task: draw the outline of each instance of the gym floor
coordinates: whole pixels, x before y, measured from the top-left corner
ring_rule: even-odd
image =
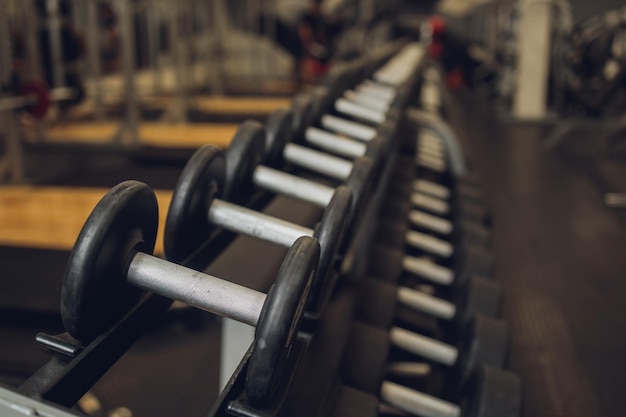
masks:
[[[552,153],[545,153],[542,143],[550,128],[540,125],[503,123],[496,120],[493,110],[471,96],[463,94],[455,96],[450,108],[450,117],[461,137],[482,180],[487,202],[493,212],[497,275],[506,290],[505,315],[512,334],[511,368],[523,378],[525,390],[525,417],[623,416],[622,392],[626,390],[626,315],[623,310],[626,293],[626,282],[621,275],[626,269],[626,260],[621,251],[626,245],[626,212],[606,208],[603,203],[604,192],[626,191],[626,165],[619,151],[607,153],[604,139],[589,132],[578,135]],[[204,415],[216,397],[219,322],[207,318],[201,331],[191,332],[177,324],[171,324],[144,337],[103,379],[94,390],[108,407],[125,405],[132,409],[135,416]],[[2,298],[23,290],[25,303],[34,285],[45,289],[32,297],[46,296],[53,309],[58,299],[57,285],[63,272],[67,252],[1,247],[0,258],[3,270],[12,280],[0,280],[11,288],[1,290]],[[27,349],[34,333],[42,328],[16,329],[3,321],[0,325],[0,364],[7,374],[1,382],[16,383],[24,371],[34,369],[46,358],[35,349]],[[114,173],[97,170],[88,175],[56,181],[57,185],[112,186],[123,175],[144,180],[159,188],[171,188],[178,172],[176,166],[165,169],[124,166]],[[268,258],[266,247],[256,247],[250,262],[243,263],[232,255],[215,266],[237,281],[248,279],[258,266],[253,258]],[[276,210],[307,220],[315,217],[291,200],[276,203]],[[273,271],[268,271],[259,281],[244,283],[265,290]],[[106,164],[101,161],[93,167],[104,168]]]
[[[543,143],[550,129],[539,125],[497,123],[492,110],[466,95],[452,105],[452,119],[467,142],[476,169],[482,179],[487,201],[493,213],[497,278],[502,281],[506,294],[504,314],[512,332],[511,368],[522,376],[525,392],[525,416],[547,416],[624,416],[623,393],[626,389],[626,316],[624,312],[626,297],[626,258],[623,251],[626,246],[626,212],[607,208],[603,204],[604,193],[626,191],[626,166],[623,152],[607,152],[606,139],[588,130],[570,138],[561,147],[550,153],[545,152]]]

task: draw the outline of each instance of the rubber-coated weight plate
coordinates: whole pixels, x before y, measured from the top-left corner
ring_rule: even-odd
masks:
[[[188,257],[204,243],[214,227],[208,222],[208,211],[213,199],[217,197],[222,190],[225,180],[225,160],[223,152],[219,148],[209,145],[205,145],[197,150],[187,163],[180,176],[172,197],[167,216],[164,235],[164,248],[167,259],[179,263]]]
[[[349,176],[345,182],[345,186],[351,189],[353,195],[350,219],[350,227],[352,227],[356,221],[358,221],[366,208],[366,205],[369,200],[369,192],[373,190],[374,174],[374,164],[370,158],[359,157],[354,161],[353,168]]]
[[[374,243],[370,251],[368,258],[368,269],[371,276],[377,277],[385,280],[386,281],[397,283],[401,276],[403,271],[403,259],[405,255],[400,251],[389,248],[383,245]]]
[[[343,383],[365,392],[375,395],[379,395],[381,385],[386,375],[386,369],[390,347],[390,341],[388,331],[385,329],[376,328],[362,323],[355,322],[352,326],[349,339],[341,362]]]
[[[254,189],[253,178],[254,171],[258,165],[260,165],[264,157],[264,153],[266,132],[261,123],[249,120],[242,123],[230,144],[226,152],[226,178],[222,199],[235,203],[242,204],[250,197]]]
[[[463,383],[468,380],[472,373],[482,366],[488,366],[496,368],[502,368],[505,364],[508,355],[509,341],[508,327],[504,321],[478,314],[475,315],[468,328],[467,333],[461,336],[461,343],[458,350],[460,354],[455,367],[459,377],[459,381]]]
[[[329,281],[334,274],[332,270],[338,251],[342,244],[344,233],[348,224],[352,202],[352,191],[348,188],[344,186],[339,186],[336,189],[328,205],[324,211],[322,219],[315,229],[314,236],[320,241],[321,251],[319,265],[317,269],[310,297],[310,301],[307,307],[308,312],[317,313],[322,306],[321,304],[326,298],[327,292],[332,290],[334,285]]]
[[[312,281],[312,277],[318,264],[320,252],[319,244],[315,239],[308,237],[300,237],[294,244],[288,252],[278,273],[275,283],[269,291],[258,322],[255,334],[255,344],[248,365],[245,390],[251,405],[259,407],[267,405],[275,397],[277,389],[283,379],[294,373],[296,369],[286,369],[288,361],[306,303]]]
[[[522,384],[520,378],[514,373],[486,367],[482,367],[472,378],[467,386],[471,389],[466,393],[461,405],[462,409],[461,415],[469,417],[520,417],[522,414]]]
[[[497,282],[477,276],[473,276],[464,285],[456,289],[457,296],[455,304],[457,305],[455,321],[459,326],[464,327],[477,313],[492,317],[498,317],[501,311],[502,299],[502,288]]]
[[[269,116],[266,123],[266,132],[265,155],[264,164],[268,166],[275,167],[282,165],[283,155],[284,149],[286,144],[291,141],[292,133],[292,114],[289,110],[283,109],[278,109]]]
[[[61,316],[66,330],[75,338],[83,342],[89,342],[118,321],[133,307],[141,296],[142,290],[126,284],[126,270],[134,253],[139,251],[153,254],[158,225],[158,205],[153,191],[145,184],[135,181],[126,181],[111,189],[96,206],[85,223],[70,255],[61,293]]]
[[[305,130],[312,125],[314,115],[312,110],[314,110],[312,100],[310,94],[302,93],[293,98],[291,103],[292,121],[292,132],[293,136],[292,140],[295,142],[302,142]]]

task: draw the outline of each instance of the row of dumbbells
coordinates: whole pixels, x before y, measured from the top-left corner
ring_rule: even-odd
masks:
[[[381,207],[378,227],[369,257],[368,274],[358,284],[358,298],[355,319],[343,357],[333,417],[402,414],[436,417],[449,416],[519,416],[521,412],[521,382],[515,374],[505,370],[509,343],[508,327],[499,317],[502,293],[500,285],[493,280],[494,269],[489,226],[491,222],[482,200],[480,185],[474,176],[454,177],[448,172],[446,150],[435,132],[418,128],[416,143],[408,147],[415,153],[400,156]],[[430,111],[438,111],[437,101],[421,107]],[[422,85],[432,95],[434,87],[427,82]]]
[[[296,370],[285,365],[292,362],[293,347],[303,320],[314,321],[321,316],[333,291],[338,261],[344,254],[376,179],[376,174],[393,147],[395,128],[400,119],[386,116],[396,110],[400,114],[404,100],[395,100],[373,120],[371,110],[329,88],[324,96],[319,90],[310,95],[297,97],[291,110],[280,110],[271,115],[265,126],[251,121],[242,124],[227,152],[205,145],[193,155],[180,176],[167,215],[164,246],[167,260],[152,256],[158,224],[158,209],[153,191],[145,184],[129,180],[116,186],[100,201],[87,220],[71,253],[63,283],[61,305],[62,319],[68,334],[77,346],[87,346],[126,316],[149,292],[256,326],[255,342],[247,366],[243,397],[246,406],[253,410],[271,409],[283,393],[279,388]],[[273,286],[266,294],[187,268],[183,264],[219,229],[257,237],[289,248]],[[324,208],[320,222],[313,228],[295,224],[250,209],[244,205],[256,189],[298,198]],[[373,75],[374,79],[356,86],[354,90],[366,95],[384,89],[376,79],[392,78],[397,86],[408,86],[421,58],[421,49],[409,44]],[[312,141],[309,128],[313,125],[336,138],[336,145]],[[337,76],[337,84],[346,82],[364,68],[350,68]],[[343,150],[348,140],[360,151],[348,157]]]

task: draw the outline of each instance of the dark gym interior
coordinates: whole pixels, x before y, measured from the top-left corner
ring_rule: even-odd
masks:
[[[336,1],[108,0],[0,0],[5,12],[0,18],[0,331],[0,416],[216,416],[262,417],[325,416],[534,417],[623,416],[622,390],[626,390],[626,296],[624,248],[626,244],[626,9],[621,1],[543,0]]]

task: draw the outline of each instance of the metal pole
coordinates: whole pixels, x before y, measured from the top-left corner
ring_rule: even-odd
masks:
[[[154,94],[160,94],[163,89],[163,85],[162,66],[160,60],[160,53],[161,47],[159,25],[160,25],[161,7],[161,1],[155,1],[153,5],[147,9],[146,14],[147,23],[148,61],[152,69],[153,81],[153,90]]]
[[[41,46],[39,40],[39,20],[37,14],[32,12],[35,8],[34,0],[26,0],[17,3],[22,7],[19,14],[24,17],[25,48],[25,53],[26,63],[24,71],[26,79],[31,80],[41,79],[42,75],[41,58]],[[35,120],[36,140],[42,143],[45,139],[45,132],[43,124],[39,120]]]
[[[139,144],[139,138],[138,133],[139,113],[136,86],[135,83],[135,44],[133,26],[133,15],[131,5],[127,0],[117,0],[117,6],[120,24],[122,58],[126,107],[126,119],[120,128],[119,134],[114,140],[119,143],[127,138],[133,144]]]
[[[64,84],[64,65],[62,57],[63,52],[62,49],[61,34],[62,24],[61,17],[59,14],[59,0],[47,0],[46,5],[48,15],[47,19],[47,23],[49,34],[49,43],[51,64],[52,82],[54,88],[62,87]]]
[[[224,91],[223,80],[224,82],[223,71],[223,65],[225,58],[223,41],[225,32],[227,30],[228,22],[228,15],[225,11],[223,0],[213,0],[213,19],[215,35],[215,49],[214,60],[210,64],[214,66],[213,81],[211,87],[213,95],[223,95]]]
[[[86,35],[88,44],[87,57],[89,70],[93,87],[93,94],[95,117],[98,121],[104,120],[103,99],[103,92],[101,72],[101,62],[99,38],[99,26],[97,12],[97,4],[93,1],[86,1]]]

